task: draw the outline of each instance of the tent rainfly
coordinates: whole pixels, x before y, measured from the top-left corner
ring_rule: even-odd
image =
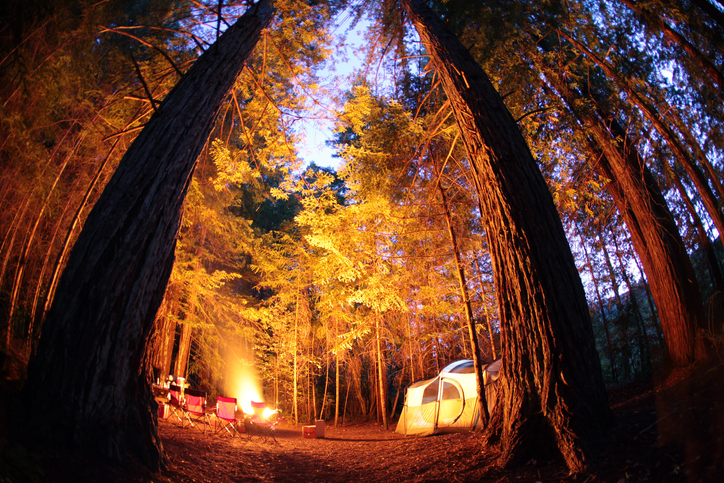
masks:
[[[473,360],[461,360],[449,364],[434,378],[413,383],[406,391],[405,402],[396,430],[397,433],[408,435],[427,435],[440,433],[470,431],[480,425],[480,416],[477,401],[477,388]],[[490,412],[494,408],[496,401],[496,389],[501,361],[501,358],[483,367],[486,400]]]

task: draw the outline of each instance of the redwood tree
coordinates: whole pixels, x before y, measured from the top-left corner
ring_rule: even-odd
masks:
[[[164,463],[163,449],[157,433],[157,422],[150,387],[151,378],[145,363],[146,349],[156,312],[161,302],[171,269],[182,204],[189,185],[197,158],[208,137],[220,106],[275,11],[267,0],[259,0],[200,57],[166,98],[123,158],[116,172],[93,209],[74,247],[58,286],[56,296],[45,323],[36,356],[31,360],[23,393],[28,433],[35,438],[58,444],[69,444],[117,461],[135,458],[155,470]]]
[[[521,464],[541,451],[557,448],[572,471],[582,471],[605,440],[605,430],[612,422],[584,292],[559,218],[544,179],[516,123],[486,75],[464,46],[445,29],[441,21],[419,0],[401,0],[402,5],[414,24],[426,48],[452,106],[473,168],[488,231],[501,320],[503,365],[499,393],[500,402],[492,414],[487,436],[501,435],[502,465]]]

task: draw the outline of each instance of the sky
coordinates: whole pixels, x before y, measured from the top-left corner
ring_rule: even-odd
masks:
[[[346,85],[350,83],[343,80],[362,65],[364,56],[361,50],[364,42],[363,36],[368,24],[368,19],[363,19],[349,33],[350,18],[346,11],[339,15],[334,35],[338,38],[338,45],[344,45],[328,59],[320,75],[331,83],[338,77],[339,85]],[[336,170],[341,166],[341,159],[333,157],[335,150],[325,143],[333,139],[333,122],[331,118],[327,120],[302,120],[300,130],[306,133],[305,139],[298,145],[300,155],[307,166],[313,162],[319,166],[330,167]],[[334,108],[331,100],[325,100],[329,105],[330,110]]]

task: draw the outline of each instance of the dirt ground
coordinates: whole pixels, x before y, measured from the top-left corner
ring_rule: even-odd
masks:
[[[301,426],[281,424],[276,433],[276,441],[204,434],[193,429],[178,427],[168,421],[160,422],[160,435],[173,467],[162,473],[151,474],[141,468],[110,468],[64,453],[43,453],[37,481],[205,482],[245,482],[266,481],[299,483],[306,482],[536,482],[572,481],[589,482],[722,482],[724,476],[724,369],[718,366],[711,369],[692,368],[677,371],[659,385],[636,383],[612,389],[608,395],[619,424],[612,430],[609,448],[589,473],[570,476],[561,460],[534,461],[514,470],[502,470],[495,465],[496,450],[481,446],[479,433],[462,433],[424,437],[405,437],[394,432],[394,423],[388,431],[375,423],[352,424],[336,428],[327,423],[324,439],[303,438]]]

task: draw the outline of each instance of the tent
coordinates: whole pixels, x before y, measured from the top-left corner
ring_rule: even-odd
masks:
[[[413,383],[406,391],[405,402],[396,430],[397,433],[408,435],[426,435],[449,432],[456,432],[472,430],[480,425],[480,416],[477,403],[477,388],[473,360],[461,360],[449,364],[434,378]],[[495,388],[501,363],[499,359],[483,367],[486,400],[490,412],[494,408],[496,401],[496,393]]]

